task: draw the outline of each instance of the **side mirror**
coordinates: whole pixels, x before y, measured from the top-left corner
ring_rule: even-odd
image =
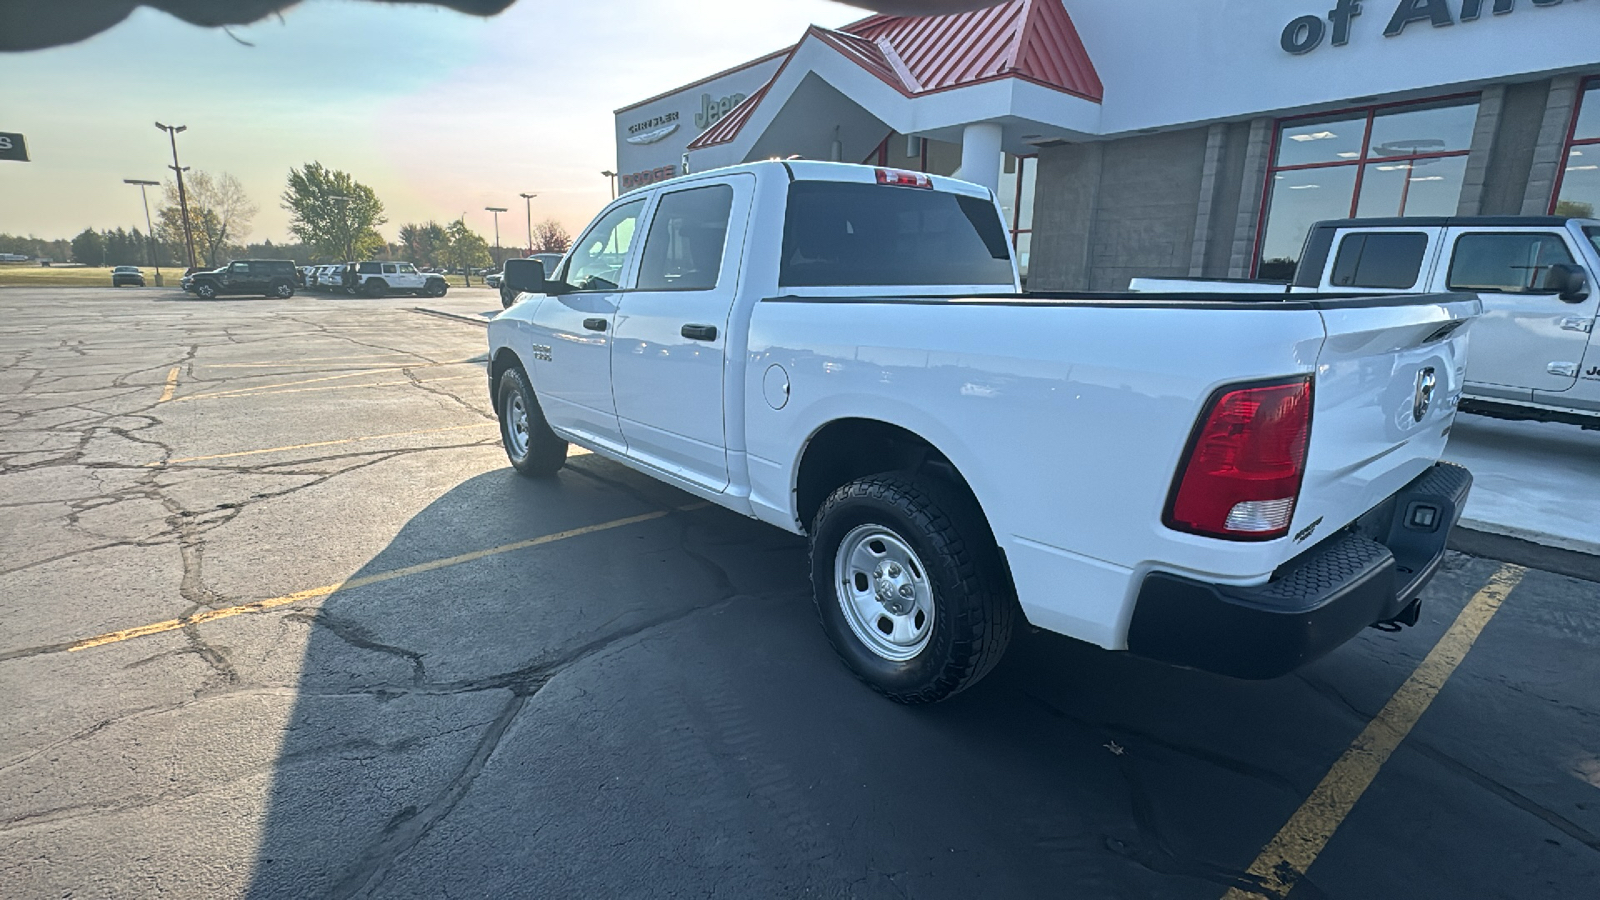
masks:
[[[502,283],[508,290],[520,293],[528,292],[541,293],[546,291],[546,277],[543,262],[536,259],[509,259],[505,261],[502,277]]]
[[[1562,301],[1570,303],[1580,303],[1588,298],[1588,274],[1582,266],[1571,264],[1553,264],[1547,274],[1544,287],[1548,291],[1557,294]]]

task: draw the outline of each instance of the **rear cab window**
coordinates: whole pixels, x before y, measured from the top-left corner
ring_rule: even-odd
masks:
[[[1550,293],[1543,285],[1552,265],[1573,263],[1574,259],[1561,235],[1550,232],[1512,232],[1498,233],[1477,232],[1460,235],[1453,248],[1447,286],[1450,290],[1509,293]]]
[[[798,180],[789,185],[779,276],[780,288],[831,287],[995,285],[1010,291],[1014,282],[1009,239],[994,203],[987,198],[927,189],[866,183]]]
[[[725,183],[662,194],[645,240],[636,288],[647,291],[681,291],[710,290],[716,288],[722,266],[734,196],[733,188]]]
[[[1355,232],[1346,235],[1340,243],[1330,276],[1330,286],[1335,289],[1351,288],[1401,290],[1411,289],[1418,283],[1429,244],[1429,236],[1421,232]]]

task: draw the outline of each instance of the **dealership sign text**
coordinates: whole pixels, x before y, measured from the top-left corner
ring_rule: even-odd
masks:
[[[1385,37],[1399,37],[1410,24],[1427,21],[1434,28],[1475,21],[1487,15],[1498,16],[1510,14],[1515,10],[1517,0],[1400,0],[1384,30]],[[1281,48],[1290,54],[1303,55],[1317,48],[1329,37],[1333,46],[1344,46],[1349,42],[1353,20],[1363,14],[1363,0],[1336,0],[1334,8],[1328,11],[1326,23],[1320,16],[1307,15],[1294,19],[1283,30],[1280,40]],[[1550,7],[1560,5],[1564,0],[1530,0],[1535,7]],[[1459,8],[1459,14],[1454,13],[1452,8]]]

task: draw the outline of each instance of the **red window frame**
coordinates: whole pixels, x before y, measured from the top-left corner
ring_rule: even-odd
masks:
[[[1469,156],[1470,150],[1421,153],[1396,156],[1370,157],[1370,141],[1375,118],[1379,113],[1400,108],[1444,103],[1482,97],[1480,92],[1467,92],[1422,99],[1339,109],[1274,119],[1266,182],[1258,213],[1256,238],[1250,270],[1252,277],[1258,272],[1264,243],[1266,222],[1275,176],[1280,172],[1351,166],[1357,167],[1348,217],[1355,218],[1363,185],[1366,164],[1370,162],[1412,162],[1418,160]],[[1277,166],[1281,137],[1287,124],[1307,120],[1323,119],[1365,112],[1365,122],[1360,154],[1357,159]]]
[[[1580,139],[1576,138],[1576,128],[1587,94],[1591,89],[1600,88],[1600,74],[1583,79],[1579,84],[1573,109],[1561,155],[1561,159],[1547,210],[1548,214],[1554,214],[1559,203],[1571,152],[1575,147],[1600,146],[1600,137]]]

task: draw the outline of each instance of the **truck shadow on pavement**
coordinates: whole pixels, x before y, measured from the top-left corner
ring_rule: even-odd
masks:
[[[944,704],[910,709],[882,699],[855,680],[833,656],[815,620],[804,540],[716,508],[681,509],[693,499],[596,457],[577,457],[552,481],[523,480],[508,469],[469,478],[414,517],[356,579],[417,567],[426,570],[341,591],[283,621],[305,650],[280,676],[293,692],[248,897],[720,897],[1208,897],[1249,881],[1240,873],[1363,722],[1329,683],[1392,691],[1427,646],[1420,635],[1401,659],[1395,635],[1360,641],[1313,667],[1313,676],[1249,684],[1161,666],[1024,628],[1003,664],[984,682]],[[653,518],[428,569],[426,563],[645,514]],[[1442,574],[1444,590],[1478,572]]]

